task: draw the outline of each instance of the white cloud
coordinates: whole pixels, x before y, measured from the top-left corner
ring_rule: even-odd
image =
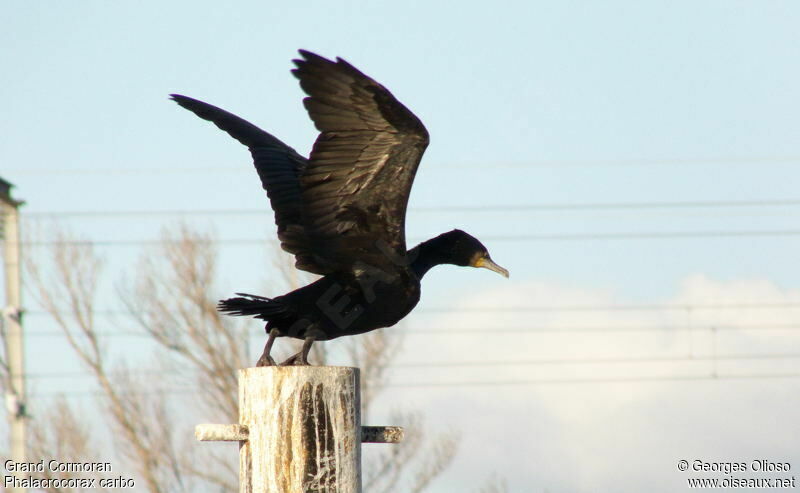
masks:
[[[683,491],[688,477],[704,477],[676,471],[677,460],[746,461],[758,458],[791,462],[795,471],[800,468],[800,451],[795,441],[800,432],[796,409],[800,408],[800,378],[724,379],[734,375],[752,376],[798,372],[798,359],[706,360],[708,356],[800,353],[800,332],[787,327],[800,328],[800,290],[783,289],[766,280],[719,281],[697,274],[686,278],[669,299],[653,300],[645,310],[590,310],[585,307],[635,305],[612,292],[539,282],[506,285],[461,301],[453,311],[436,317],[415,316],[410,327],[459,328],[486,328],[485,334],[410,335],[400,364],[430,360],[436,354],[442,362],[552,360],[549,364],[395,369],[395,383],[548,381],[532,385],[490,385],[392,389],[383,399],[392,406],[404,401],[423,410],[435,426],[460,428],[464,435],[457,462],[440,485],[448,491],[466,491],[494,470],[508,478],[511,491]],[[559,306],[571,309],[500,312],[457,311],[477,307],[530,307]],[[634,357],[647,359],[639,362],[569,363],[574,360],[621,359]],[[532,328],[530,333],[502,333],[500,328]],[[674,378],[666,381],[641,381],[637,378]],[[668,309],[661,306],[693,306],[689,309]],[[621,380],[591,383],[591,379]],[[610,328],[647,329],[611,331]],[[714,373],[723,378],[706,379]]]

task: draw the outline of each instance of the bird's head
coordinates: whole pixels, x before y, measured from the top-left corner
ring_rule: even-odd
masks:
[[[461,230],[456,229],[438,236],[442,245],[446,250],[446,254],[450,263],[461,266],[467,266],[485,268],[498,273],[508,278],[509,274],[508,270],[498,265],[492,260],[486,247],[476,238]]]

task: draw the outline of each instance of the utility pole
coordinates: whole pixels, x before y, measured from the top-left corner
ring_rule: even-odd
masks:
[[[26,398],[25,389],[24,346],[22,325],[19,221],[18,207],[25,202],[11,198],[11,184],[0,177],[0,204],[3,221],[2,227],[5,285],[5,305],[2,311],[5,336],[5,351],[8,367],[8,377],[5,400],[10,427],[10,450],[11,460],[18,463],[26,461]],[[25,488],[9,488],[11,493],[24,493]]]

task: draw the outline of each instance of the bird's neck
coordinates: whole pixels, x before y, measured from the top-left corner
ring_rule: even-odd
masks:
[[[444,264],[451,263],[447,248],[443,243],[441,237],[436,237],[421,243],[409,251],[408,255],[411,260],[411,268],[418,278],[422,278],[433,266]]]

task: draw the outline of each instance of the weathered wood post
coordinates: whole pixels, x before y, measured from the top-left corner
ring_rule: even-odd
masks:
[[[287,493],[292,492],[361,493],[361,442],[397,443],[402,440],[402,429],[395,427],[362,427],[360,420],[360,393],[359,372],[357,368],[321,366],[272,366],[239,370],[239,423],[235,425],[198,425],[196,431],[197,439],[205,441],[219,440],[240,442],[240,493]]]

